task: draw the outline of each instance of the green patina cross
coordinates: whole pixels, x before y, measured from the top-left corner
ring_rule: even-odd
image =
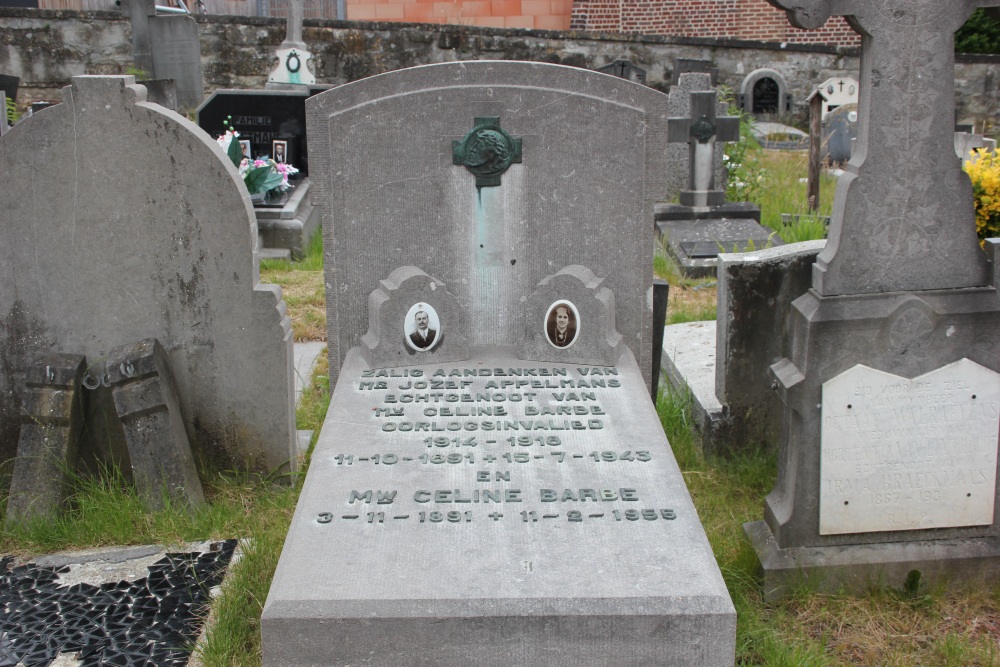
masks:
[[[474,126],[461,141],[453,141],[453,164],[465,166],[476,178],[476,188],[500,186],[502,177],[511,164],[522,162],[522,144],[520,138],[513,138],[500,127],[500,119],[496,116],[474,118]]]

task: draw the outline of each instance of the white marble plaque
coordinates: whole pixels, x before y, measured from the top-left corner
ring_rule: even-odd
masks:
[[[824,535],[986,525],[993,521],[998,435],[1000,424],[1000,375],[966,358],[911,380],[858,365],[823,384],[822,408],[819,533]]]

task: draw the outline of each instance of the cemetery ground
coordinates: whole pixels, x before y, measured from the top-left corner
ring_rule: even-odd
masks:
[[[821,595],[804,589],[782,602],[764,603],[756,575],[756,556],[743,535],[742,523],[760,518],[765,495],[772,489],[776,474],[775,443],[761,443],[752,452],[729,458],[706,458],[701,454],[690,416],[690,398],[682,393],[663,391],[656,406],[738,612],[737,664],[798,667],[846,665],[1000,665],[1000,585],[962,593],[928,589],[917,582],[907,590],[875,589],[863,596]],[[260,666],[260,616],[307,467],[309,457],[291,479],[200,467],[209,503],[191,514],[173,507],[154,514],[145,513],[137,495],[111,470],[99,480],[78,477],[70,511],[61,519],[17,527],[4,523],[0,532],[0,552],[24,557],[56,551],[109,545],[154,544],[176,545],[193,540],[242,538],[242,558],[232,566],[220,596],[213,601],[211,627],[196,656],[205,667]],[[281,284],[292,318],[295,341],[322,340],[326,330],[321,247],[318,238],[301,262],[263,262],[261,279]],[[780,226],[780,212],[805,212],[804,154],[759,151],[751,155],[765,171],[758,197],[766,225]],[[656,262],[657,273],[671,281],[669,322],[715,318],[714,281],[687,281],[661,257]],[[321,358],[296,414],[298,428],[319,432],[329,399],[325,354]],[[822,236],[822,226],[803,224],[797,230],[779,229],[789,242]],[[823,181],[821,213],[828,213],[834,181]],[[806,238],[786,237],[801,232]]]

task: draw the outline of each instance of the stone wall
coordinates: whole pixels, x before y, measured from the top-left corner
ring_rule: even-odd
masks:
[[[789,85],[799,120],[805,121],[805,99],[815,84],[833,76],[859,76],[857,50],[820,45],[796,45],[708,38],[639,36],[590,32],[525,30],[398,23],[343,22],[306,19],[303,35],[316,60],[315,70],[318,82],[338,84],[409,66],[460,60],[492,59],[542,61],[593,69],[626,57],[647,70],[647,83],[660,91],[668,90],[676,58],[709,59],[720,69],[720,82],[736,91],[746,74],[764,66],[782,73]],[[73,12],[0,8],[0,73],[14,74],[22,79],[18,102],[23,107],[29,100],[60,99],[59,90],[73,75],[126,73],[131,65],[129,23],[116,12]],[[259,17],[198,16],[206,94],[217,88],[262,88],[272,65],[272,54],[285,36],[284,20]],[[959,56],[957,65],[956,82],[959,119],[1000,125],[1000,78],[995,73],[999,56]]]

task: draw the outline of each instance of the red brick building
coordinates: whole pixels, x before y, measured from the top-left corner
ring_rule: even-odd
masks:
[[[347,19],[459,24],[497,27],[566,30],[570,29],[677,36],[722,38],[797,43],[822,43],[849,46],[859,46],[860,38],[841,17],[832,18],[821,30],[804,31],[793,28],[787,21],[785,13],[776,9],[763,0],[347,0]]]

